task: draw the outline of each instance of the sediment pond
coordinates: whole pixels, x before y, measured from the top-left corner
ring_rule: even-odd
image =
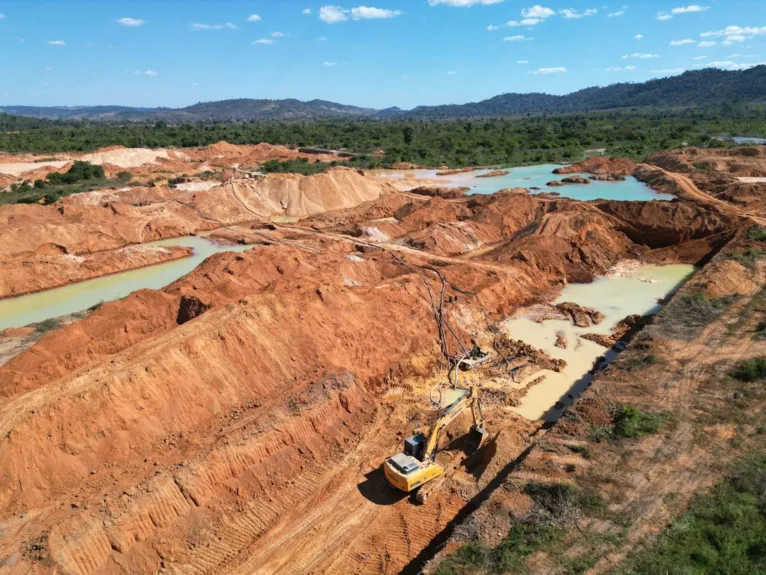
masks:
[[[223,244],[196,236],[190,236],[152,242],[142,245],[153,246],[181,246],[194,248],[193,256],[147,267],[127,271],[32,294],[0,300],[0,330],[10,327],[18,327],[85,310],[96,304],[121,298],[139,289],[160,289],[191,271],[206,258],[215,253],[233,251],[245,251],[253,246]]]
[[[568,320],[547,320],[538,324],[522,312],[508,320],[503,326],[510,337],[521,340],[544,351],[555,358],[566,360],[567,366],[560,372],[545,370],[531,376],[518,384],[520,388],[541,375],[545,376],[544,381],[530,388],[515,411],[528,419],[556,420],[566,406],[586,388],[592,376],[588,373],[602,354],[610,361],[617,353],[579,336],[588,333],[609,334],[619,321],[632,314],[645,315],[656,313],[661,307],[657,300],[677,290],[694,271],[694,265],[659,265],[620,266],[617,272],[597,279],[589,284],[571,284],[564,288],[554,303],[570,302],[601,311],[605,317],[601,323],[587,328],[576,327]],[[568,342],[566,350],[556,347],[557,332],[563,332]]]
[[[378,172],[378,176],[408,179],[421,179],[435,181],[443,181],[445,186],[471,188],[468,194],[491,194],[505,188],[541,188],[537,190],[529,190],[533,193],[556,192],[561,196],[585,201],[597,199],[606,199],[632,201],[671,200],[675,196],[656,192],[645,184],[630,176],[619,182],[591,181],[589,185],[579,184],[571,184],[554,187],[547,187],[548,182],[578,175],[588,179],[589,174],[573,174],[561,175],[553,174],[553,170],[562,166],[553,164],[508,168],[509,175],[485,178],[479,177],[493,170],[485,169],[445,176],[437,176],[437,170],[386,171]]]

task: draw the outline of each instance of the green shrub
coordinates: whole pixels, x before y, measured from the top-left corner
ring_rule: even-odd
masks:
[[[754,357],[740,363],[731,373],[732,377],[741,381],[749,382],[766,379],[766,356],[760,356],[758,357]]]
[[[763,227],[757,226],[753,226],[748,232],[748,239],[755,241],[766,242],[766,231]]]
[[[64,173],[50,173],[47,177],[48,182],[54,184],[72,184],[84,181],[104,178],[105,174],[102,166],[98,166],[82,161],[75,161],[68,171]]]
[[[642,411],[635,407],[627,406],[620,409],[614,417],[614,422],[613,435],[618,438],[640,438],[647,434],[653,434],[658,432],[662,425],[663,421],[662,416]]]
[[[43,334],[60,328],[62,324],[60,320],[56,318],[50,318],[38,323],[34,325],[36,332]]]
[[[766,487],[766,455],[758,454],[742,463],[734,474],[716,487],[710,495],[702,496],[693,503],[689,512],[674,522],[662,535],[656,545],[637,552],[628,558],[627,565],[614,572],[619,575],[690,574],[745,575],[766,573],[766,505],[763,500]]]

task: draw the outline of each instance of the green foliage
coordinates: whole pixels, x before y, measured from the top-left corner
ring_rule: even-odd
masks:
[[[674,332],[678,335],[691,335],[699,328],[706,325],[736,299],[736,295],[710,300],[704,292],[696,292],[689,294],[684,294],[676,298],[660,312],[660,316],[668,323],[669,332]]]
[[[27,182],[12,185],[10,193],[0,194],[0,204],[25,203],[29,204],[36,203],[52,204],[62,197],[77,193],[85,192],[116,184],[122,184],[129,180],[132,175],[128,172],[121,172],[115,180],[106,179],[103,167],[77,160],[66,173],[50,173],[45,181],[41,180],[36,180],[33,187]]]
[[[709,171],[713,170],[709,162],[703,161],[701,162],[697,162],[693,163],[693,166],[698,169],[704,171]]]
[[[736,261],[742,265],[749,268],[754,268],[756,261],[762,257],[766,256],[766,250],[748,247],[741,252],[736,252],[732,251],[727,254],[728,257]]]
[[[754,357],[740,363],[731,373],[732,377],[741,381],[749,382],[766,379],[766,356],[760,356],[758,357]]]
[[[223,140],[233,144],[252,144],[262,142],[298,147],[307,146],[329,149],[343,149],[370,156],[379,148],[386,152],[382,165],[405,161],[431,166],[515,165],[577,161],[587,148],[608,147],[610,155],[643,159],[660,148],[679,147],[684,142],[703,148],[711,144],[710,134],[743,133],[766,133],[766,108],[753,107],[712,110],[694,109],[682,111],[616,111],[547,116],[446,121],[346,119],[285,122],[267,121],[186,123],[156,127],[154,123],[124,123],[53,121],[0,115],[0,150],[12,153],[83,152],[106,146],[121,145],[128,147],[177,147],[210,145]],[[353,166],[362,168],[364,160],[354,159],[348,162]],[[717,146],[727,145],[720,141],[711,141]]]
[[[748,239],[752,241],[766,242],[766,229],[759,226],[753,226],[748,232]]]
[[[540,550],[544,550],[563,535],[563,528],[550,524],[533,524],[521,523],[513,526],[507,536],[493,549],[489,549],[478,541],[469,542],[443,560],[436,570],[434,575],[464,575],[478,573],[502,574],[507,573],[525,573],[529,571],[525,564],[525,560],[532,554]]]
[[[664,420],[662,415],[645,412],[633,406],[627,406],[620,409],[614,418],[613,436],[617,438],[640,438],[647,434],[653,434],[658,432],[662,425]]]
[[[707,574],[730,575],[745,575],[766,573],[766,505],[763,500],[766,489],[766,455],[759,454],[746,460],[731,477],[716,487],[712,494],[701,497],[694,502],[689,512],[674,522],[665,532],[654,546],[637,552],[630,556],[625,566],[614,573],[621,575],[652,575],[656,574],[679,575],[702,575]]]
[[[37,333],[43,334],[60,328],[62,324],[60,320],[56,318],[50,318],[36,324],[33,324],[35,329]]]
[[[75,161],[71,168],[66,173],[50,173],[47,177],[48,184],[72,184],[84,181],[105,178],[104,167],[95,165],[82,161]]]

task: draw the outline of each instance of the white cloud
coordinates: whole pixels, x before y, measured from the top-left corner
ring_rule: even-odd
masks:
[[[643,39],[645,37],[641,34],[638,34],[634,36],[634,39],[639,40]]]
[[[671,11],[672,14],[677,14],[692,13],[701,12],[705,11],[709,9],[709,7],[704,7],[697,5],[688,5],[690,6],[673,8]]]
[[[454,71],[451,70],[446,72],[447,75],[456,75],[457,73],[458,72]]]
[[[700,55],[702,56],[697,56],[692,59],[697,61],[706,59],[709,57],[706,55]]]
[[[766,26],[758,27],[751,27],[729,26],[722,30],[706,32],[701,34],[702,38],[715,37],[723,37],[722,45],[730,46],[736,43],[743,42],[756,36],[766,35]]]
[[[194,87],[196,87],[200,85],[196,82],[193,82],[190,84]]]
[[[629,55],[627,54],[622,57],[624,59],[631,59],[629,58],[638,59],[649,59],[656,58],[660,57],[656,54],[646,53],[634,53]]]
[[[431,6],[443,5],[455,7],[469,7],[475,5],[490,5],[502,2],[504,0],[428,0],[428,4]]]
[[[257,14],[251,14],[246,20],[249,22],[256,22],[261,21],[261,16],[260,16]]]
[[[659,12],[656,17],[657,20],[664,21],[671,19],[673,16],[669,14],[663,12]]]
[[[302,11],[303,16],[304,15],[310,15],[312,12],[313,11],[309,8],[307,8]]]
[[[65,46],[66,44],[66,42],[62,40],[52,40],[54,41],[49,41],[48,44],[54,46]]]
[[[321,37],[317,38],[317,40],[318,41],[322,42],[327,41],[327,38],[325,37]]]
[[[613,72],[630,71],[636,70],[636,66],[614,67],[615,66],[611,67],[607,67],[605,71],[609,72]]]
[[[499,29],[501,27],[494,25],[489,25],[487,28],[488,31],[495,31]]]
[[[0,20],[5,19],[6,17],[6,15],[2,13],[0,13]]]
[[[529,61],[527,60],[519,60],[518,59],[517,64],[521,65],[525,65],[529,63]]]
[[[671,47],[672,46],[681,46],[685,45],[696,44],[696,41],[695,41],[691,39],[684,39],[682,40],[675,40],[670,42]]]
[[[275,40],[266,38],[256,40],[252,42],[252,44],[257,45],[273,45],[275,42]]]
[[[339,6],[327,5],[329,6],[322,6],[319,11],[319,18],[323,21],[329,24],[332,24],[348,20],[348,13],[349,11]]]
[[[515,35],[513,36],[507,36],[503,38],[504,43],[505,42],[509,42],[530,41],[534,39],[535,38],[530,38],[526,37],[523,35]]]
[[[356,20],[363,19],[386,19],[395,17],[401,15],[401,10],[393,10],[362,6],[351,9],[352,18]]]
[[[133,74],[138,75],[144,75],[148,76],[155,77],[159,75],[158,72],[157,72],[150,69],[148,70],[137,70],[133,71]]]
[[[522,18],[530,18],[545,19],[555,15],[555,11],[549,8],[538,5],[531,6],[533,7],[523,9],[521,12]]]
[[[752,63],[737,63],[730,61],[715,61],[708,64],[709,67],[713,67],[720,68],[731,71],[744,70],[760,65],[764,65],[764,62]]]
[[[618,17],[624,15],[625,11],[624,10],[620,10],[619,11],[612,13],[610,13],[609,12],[608,17],[612,18],[613,17]]]
[[[712,41],[702,41],[698,43],[698,47],[703,47],[701,48],[716,46],[718,42]]]
[[[340,62],[326,61],[324,62],[324,66],[331,67],[335,67],[340,65]]]
[[[116,20],[121,25],[127,27],[140,27],[146,24],[145,20],[127,17]]]
[[[566,19],[578,19],[594,15],[598,12],[597,9],[587,9],[582,12],[572,9],[563,9],[558,13]]]
[[[227,29],[236,30],[240,29],[234,24],[228,22],[224,24],[214,24],[194,23],[190,26],[194,30],[202,31],[209,30],[222,30]]]
[[[271,36],[274,37],[278,38],[280,37],[284,37],[285,35],[284,33],[277,31],[275,31],[271,33]]]
[[[540,68],[534,71],[530,71],[530,74],[539,75],[544,75],[558,73],[562,73],[566,72],[566,67],[549,67],[547,68]]]
[[[526,18],[520,21],[508,21],[505,25],[511,27],[528,26],[534,26],[543,21],[538,18]]]
[[[666,69],[652,70],[650,72],[653,74],[665,74],[669,75],[678,74],[682,73],[686,71],[684,68],[670,68]]]

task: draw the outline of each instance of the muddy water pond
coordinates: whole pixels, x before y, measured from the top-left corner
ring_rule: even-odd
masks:
[[[191,247],[195,250],[191,257],[102,277],[28,295],[0,300],[0,330],[10,327],[19,327],[84,310],[99,303],[122,298],[139,289],[160,289],[191,271],[206,258],[215,253],[234,251],[242,252],[253,246],[221,244],[196,235],[142,244],[149,246],[178,246]]]
[[[571,284],[566,287],[554,303],[571,302],[600,311],[606,316],[600,324],[586,328],[575,327],[569,320],[547,320],[538,324],[523,313],[507,320],[503,326],[510,337],[521,340],[548,353],[553,357],[567,361],[567,367],[560,373],[544,370],[519,383],[518,387],[522,388],[540,375],[545,375],[544,381],[530,388],[515,411],[528,419],[556,420],[564,408],[587,387],[592,377],[589,372],[598,358],[604,354],[607,360],[613,359],[617,353],[579,336],[588,333],[609,334],[619,321],[632,314],[646,315],[656,313],[660,308],[657,300],[677,290],[694,271],[694,267],[689,265],[636,265],[620,267],[615,273],[599,278],[589,284]],[[567,349],[556,348],[557,332],[564,332],[568,341]]]
[[[556,192],[561,196],[585,201],[597,199],[606,199],[632,201],[671,200],[675,196],[655,192],[650,187],[630,176],[620,182],[591,181],[589,185],[575,184],[553,187],[548,187],[546,183],[566,177],[579,175],[587,179],[590,174],[575,174],[559,175],[553,174],[553,170],[562,166],[554,164],[507,168],[509,175],[485,178],[479,177],[492,171],[485,169],[445,176],[437,176],[437,170],[386,171],[375,172],[381,177],[443,181],[445,186],[454,187],[470,187],[469,194],[491,194],[505,188],[541,188],[537,190],[529,190],[533,193]]]

